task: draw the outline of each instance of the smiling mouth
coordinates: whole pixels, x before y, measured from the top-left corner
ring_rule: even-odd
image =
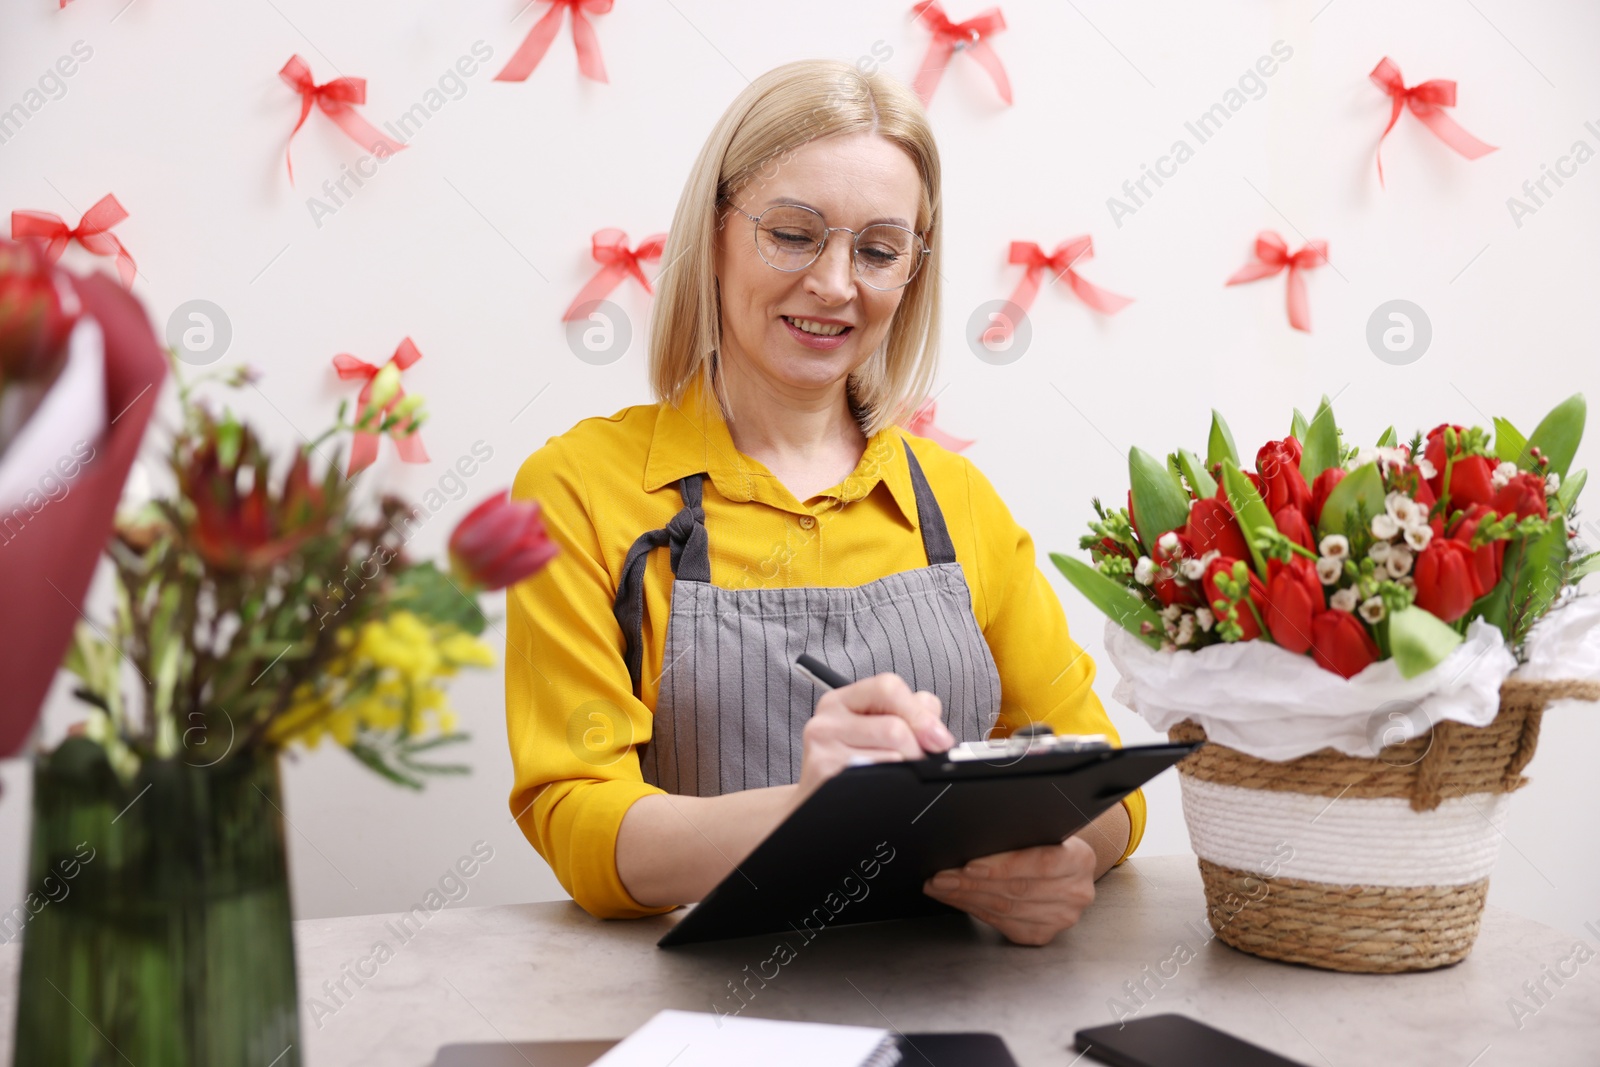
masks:
[[[788,323],[795,328],[812,335],[822,337],[840,336],[853,330],[854,326],[844,326],[836,324],[824,324],[811,320],[786,316],[780,316]]]

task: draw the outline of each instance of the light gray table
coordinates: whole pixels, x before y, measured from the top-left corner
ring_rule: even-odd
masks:
[[[1174,1011],[1195,1016],[1311,1067],[1568,1065],[1590,1067],[1600,1062],[1600,956],[1587,962],[1539,1007],[1520,987],[1571,954],[1577,938],[1491,907],[1473,955],[1454,968],[1400,976],[1346,975],[1260,960],[1207,940],[1200,880],[1192,857],[1136,857],[1103,878],[1085,920],[1044,948],[1013,947],[988,928],[962,917],[830,929],[808,944],[791,935],[797,953],[763,986],[751,978],[743,1015],[873,1025],[905,1031],[986,1030],[1002,1033],[1022,1067],[1073,1064],[1072,1035],[1078,1028],[1115,1021],[1111,997],[1136,1007],[1123,983],[1145,983],[1145,1014]],[[777,939],[752,939],[666,951],[653,943],[684,912],[633,922],[600,922],[566,902],[440,910],[402,941],[390,915],[297,922],[303,1043],[309,1067],[428,1067],[441,1043],[620,1038],[662,1008],[736,1011],[731,987],[764,970]],[[0,1031],[8,1064],[18,950],[0,946]],[[1539,1010],[1518,1026],[1507,1004],[1512,996]],[[1180,941],[1194,956],[1184,965],[1169,964]],[[373,949],[381,941],[393,954],[380,964]],[[323,984],[342,982],[348,992],[330,996]]]

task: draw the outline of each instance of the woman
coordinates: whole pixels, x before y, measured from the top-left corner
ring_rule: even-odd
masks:
[[[507,715],[516,780],[509,803],[522,829],[578,903],[598,917],[643,917],[700,899],[823,781],[856,759],[905,760],[1043,720],[1059,732],[1116,734],[1091,687],[1095,666],[1070,638],[1060,604],[1037,565],[1033,542],[972,463],[893,424],[927,394],[937,365],[940,171],[935,142],[917,99],[901,84],[836,61],[804,61],[761,76],[730,107],[701,151],[672,221],[650,334],[649,367],[658,402],[583,420],[527,459],[513,495],[540,501],[561,555],[508,598]],[[1135,793],[1062,844],[994,855],[930,879],[924,891],[994,926],[1015,943],[1044,944],[1075,922],[1094,897],[1093,881],[1134,849],[1144,828],[1144,796]],[[860,681],[822,693],[791,664],[805,650]]]

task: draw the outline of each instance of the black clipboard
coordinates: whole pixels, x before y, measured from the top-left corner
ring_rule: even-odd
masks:
[[[1033,752],[985,760],[952,760],[949,753],[916,760],[850,767],[824,783],[656,943],[662,948],[776,932],[807,942],[829,927],[960,912],[922,893],[922,886],[933,873],[994,853],[1060,842],[1137,788],[1205,744],[1197,742]]]

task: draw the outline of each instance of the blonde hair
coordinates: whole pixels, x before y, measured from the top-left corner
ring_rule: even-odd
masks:
[[[715,238],[723,198],[757,177],[770,176],[801,146],[826,136],[872,133],[904,149],[919,170],[922,188],[914,226],[932,250],[903,294],[883,345],[851,375],[846,386],[852,409],[867,436],[910,415],[929,393],[937,367],[941,239],[939,158],[933,134],[918,98],[903,84],[879,72],[866,73],[845,61],[812,59],[784,64],[758,77],[730,104],[699,153],[678,203],[665,246],[650,330],[648,361],[652,387],[657,401],[678,405],[697,376],[730,419],[731,411],[714,366],[722,343],[720,305],[715,274]]]

